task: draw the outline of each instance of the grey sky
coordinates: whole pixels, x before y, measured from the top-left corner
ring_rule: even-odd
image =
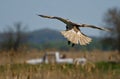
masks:
[[[69,19],[70,20],[77,23],[84,23],[91,24],[99,26],[102,26],[103,24],[102,19],[104,14],[109,8],[116,7],[120,7],[120,0],[0,0],[0,31],[1,31],[7,27],[5,26],[10,25],[12,26],[15,22],[19,22],[19,21],[23,23],[23,25],[28,25],[29,30],[35,30],[43,28],[50,28],[60,30],[64,30],[65,28],[63,23],[56,20],[53,20],[41,18],[36,14],[43,14],[47,15],[58,16]],[[85,34],[93,36],[99,36],[99,33],[102,31],[90,29],[81,29],[86,32],[85,33]]]

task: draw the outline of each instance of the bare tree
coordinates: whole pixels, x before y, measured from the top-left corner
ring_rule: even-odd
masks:
[[[22,45],[24,40],[26,36],[25,29],[24,31],[25,27],[22,27],[22,23],[18,22],[16,23],[15,23],[13,28],[9,26],[5,32],[4,30],[3,36],[3,40],[1,44],[1,48],[7,50],[11,50],[11,49],[15,51],[17,51],[21,45]]]
[[[109,43],[112,47],[113,49],[117,49],[120,53],[120,8],[115,8],[117,7],[113,8],[112,8],[107,11],[105,15],[103,20],[105,23],[106,27],[108,27],[112,29],[112,30],[111,34],[110,32],[106,34],[108,36],[106,37],[105,37],[103,41],[105,42],[103,43]]]
[[[13,36],[14,32],[13,34],[13,29],[12,28],[8,26],[8,28],[5,32],[4,30],[4,33],[1,34],[2,38],[0,39],[2,39],[1,44],[1,48],[5,50],[10,49],[12,49],[13,43],[14,41]],[[9,30],[8,31],[8,29],[9,29]]]

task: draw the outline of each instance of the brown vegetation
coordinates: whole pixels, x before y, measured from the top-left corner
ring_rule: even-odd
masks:
[[[95,50],[90,52],[86,51],[82,52],[83,51],[67,51],[69,52],[64,51],[60,51],[60,54],[66,54],[67,57],[75,58],[78,57],[85,57],[88,59],[89,63],[88,63],[84,66],[80,65],[62,64],[43,64],[33,65],[25,64],[24,61],[33,58],[38,58],[42,57],[45,52],[45,51],[31,50],[32,51],[22,51],[18,53],[12,52],[14,51],[4,52],[5,51],[0,52],[0,79],[102,79],[118,79],[120,78],[119,73],[120,75],[120,68],[119,70],[120,64],[115,64],[115,68],[114,69],[114,64],[109,66],[109,65],[103,63],[102,65],[100,64],[95,64],[96,62],[105,61],[118,61],[119,58],[120,60],[120,57],[117,51],[103,51]],[[48,51],[46,51],[46,52],[50,52]],[[55,52],[54,50],[53,52]],[[105,66],[102,66],[103,65]]]
[[[68,57],[75,58],[84,57],[89,61],[93,62],[106,61],[119,61],[120,59],[119,59],[120,57],[118,51],[105,51],[96,50],[92,51],[88,52],[90,51],[60,51],[60,54],[65,54],[67,58]],[[41,51],[35,50],[32,50],[28,51],[23,51],[17,52],[17,53],[13,51],[5,52],[4,51],[0,52],[0,64],[5,64],[18,63],[22,63],[26,60],[30,59],[41,58],[45,53],[49,53],[49,51],[55,53],[56,52],[55,50],[53,51],[48,50],[48,51]]]

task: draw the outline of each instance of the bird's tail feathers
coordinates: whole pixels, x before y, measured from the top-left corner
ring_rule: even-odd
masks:
[[[90,43],[92,40],[92,39],[85,35],[80,32],[77,33],[77,34],[79,37],[79,42],[81,45],[85,45]]]
[[[80,45],[85,45],[90,43],[92,39],[88,37],[80,32],[78,32],[76,33],[73,29],[71,30],[65,31],[61,31],[61,34],[66,38],[68,38],[66,39],[75,44],[79,44],[80,42]]]

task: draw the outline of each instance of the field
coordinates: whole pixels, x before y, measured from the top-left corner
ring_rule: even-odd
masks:
[[[76,58],[81,57],[85,57],[88,61],[86,65],[70,64],[54,64],[56,63],[42,64],[34,65],[26,64],[25,61],[32,58],[38,58],[42,57],[44,53],[49,51],[51,50],[46,51],[42,51],[33,50],[29,51],[21,51],[16,53],[12,51],[7,52],[1,51],[0,54],[0,79],[120,79],[120,63],[118,63],[120,60],[120,56],[117,51],[104,51],[96,50],[88,52],[89,51],[66,51],[60,51],[60,54],[65,54],[68,56],[66,57]],[[53,52],[55,52],[54,50]]]

